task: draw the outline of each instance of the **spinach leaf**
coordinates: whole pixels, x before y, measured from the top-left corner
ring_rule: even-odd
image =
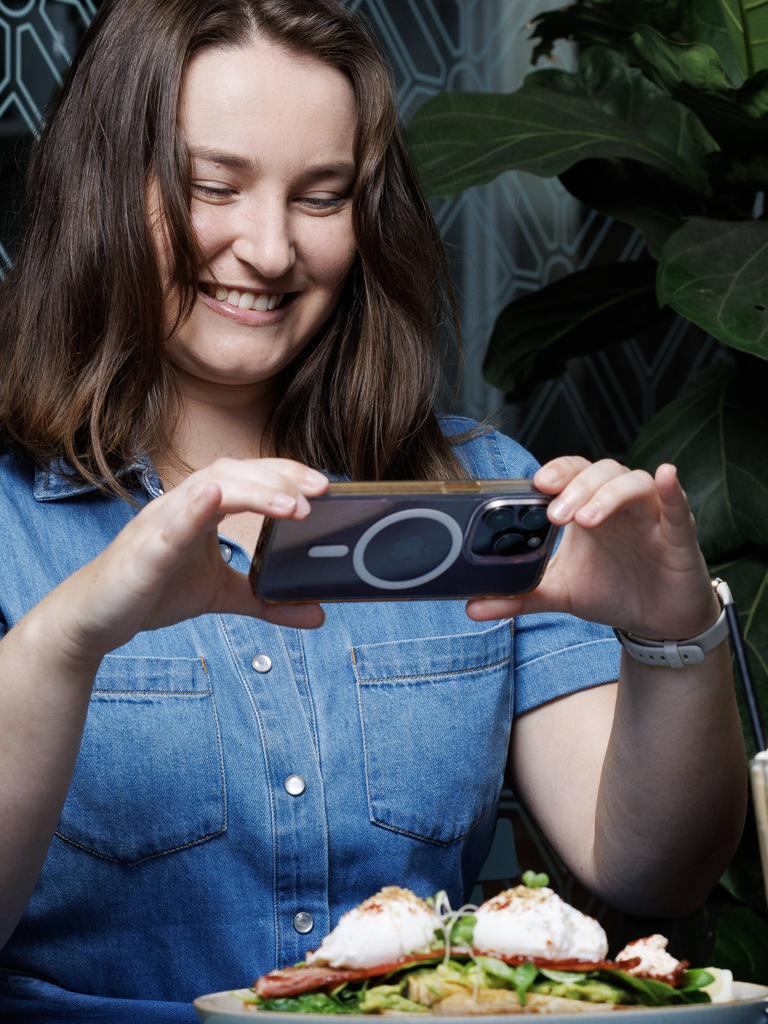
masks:
[[[520,1005],[525,1007],[526,1003],[526,992],[534,982],[540,970],[533,963],[525,962],[517,967],[511,968],[514,975],[514,983],[517,993]]]
[[[610,983],[619,984],[632,990],[643,1005],[658,1006],[687,1003],[710,1002],[709,996],[695,987],[688,989],[677,989],[666,983],[654,979],[640,978],[620,970],[608,972],[600,972],[601,979]]]
[[[514,969],[501,960],[491,957],[477,955],[475,961],[489,978],[498,979],[504,982],[510,987],[515,987],[516,983],[515,978]]]
[[[526,962],[516,967],[511,966],[500,960],[491,957],[477,956],[474,961],[479,965],[489,978],[499,979],[504,982],[506,986],[516,990],[521,1007],[526,1005],[526,994],[528,990],[535,981],[540,969],[532,963]]]
[[[595,976],[595,972],[572,972],[539,967],[539,970],[542,975],[551,980],[561,982],[571,982],[576,983]]]
[[[359,1013],[359,999],[360,993],[355,993],[355,999],[334,997],[324,992],[306,993],[293,997],[283,997],[267,999],[260,998],[258,1004],[261,1009],[281,1012],[327,1014],[348,1014]]]
[[[715,980],[712,974],[705,969],[697,968],[685,970],[682,976],[683,983],[681,987],[682,991],[687,992],[692,992],[702,988],[710,984]]]

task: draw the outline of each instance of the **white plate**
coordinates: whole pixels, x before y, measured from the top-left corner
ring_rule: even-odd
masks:
[[[652,1007],[624,1008],[619,1011],[618,1022],[625,1021],[627,1013],[642,1018],[642,1024],[761,1024],[765,1024],[768,1010],[768,987],[737,981],[734,985],[735,1000],[729,1003],[709,1004],[695,1004],[656,1008]],[[378,1015],[327,1015],[266,1011],[246,1007],[237,992],[228,991],[202,996],[194,1000],[194,1006],[203,1024],[240,1024],[244,1021],[267,1020],[272,1024],[308,1024],[336,1020],[356,1024],[373,1024]],[[398,1014],[397,1017],[411,1021],[422,1020],[442,1020],[449,1024],[511,1024],[606,1024],[606,1015],[605,1011],[596,1013],[487,1015],[470,1017],[431,1017],[427,1014]]]

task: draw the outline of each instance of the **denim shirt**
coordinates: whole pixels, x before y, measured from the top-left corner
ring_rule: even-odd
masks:
[[[244,616],[210,614],[160,630],[143,632],[104,659],[96,678],[74,777],[42,872],[26,913],[0,955],[0,1018],[4,1021],[193,1022],[195,995],[247,985],[260,973],[301,960],[337,922],[342,913],[385,884],[403,884],[424,897],[444,887],[456,906],[470,893],[491,844],[513,717],[554,698],[617,678],[619,648],[608,629],[563,615],[533,615],[489,624],[471,621],[461,601],[326,605],[327,624],[314,632],[281,627]],[[0,521],[6,558],[0,593],[0,624],[7,630],[56,585],[97,555],[137,512],[127,503],[6,454],[0,457]],[[487,478],[531,476],[537,465],[514,441],[492,432],[455,448],[474,477]],[[162,492],[148,461],[134,466],[135,494],[142,505]],[[249,568],[246,552],[222,535],[222,554],[244,573]],[[473,424],[453,416],[442,421],[447,434],[464,430]]]

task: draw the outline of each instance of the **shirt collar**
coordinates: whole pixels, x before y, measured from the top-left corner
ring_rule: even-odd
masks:
[[[98,491],[97,486],[77,478],[68,462],[62,458],[56,458],[46,467],[36,467],[33,491],[36,500],[42,502],[64,499]],[[115,472],[119,480],[133,475],[138,478],[143,489],[150,498],[158,497],[164,493],[161,481],[149,457],[143,454]],[[322,470],[331,482],[346,481],[350,479],[347,475],[332,473],[326,470]]]
[[[33,490],[35,499],[41,502],[58,500],[98,491],[98,486],[84,481],[75,476],[71,467],[64,458],[56,458],[46,467],[36,467]],[[162,484],[149,457],[144,455],[138,457],[119,469],[116,473],[117,479],[124,479],[132,475],[138,478],[143,489],[149,497],[157,497],[163,493]]]

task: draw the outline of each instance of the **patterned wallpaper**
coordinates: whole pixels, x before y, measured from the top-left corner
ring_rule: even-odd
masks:
[[[643,246],[631,230],[588,211],[566,193],[557,180],[543,180],[527,174],[508,173],[494,183],[470,190],[456,200],[434,201],[435,213],[448,248],[461,302],[464,335],[463,376],[454,389],[456,411],[479,418],[489,417],[544,459],[562,450],[578,451],[592,458],[624,452],[642,422],[661,404],[670,399],[711,354],[711,344],[690,328],[673,327],[665,337],[643,336],[594,356],[572,361],[562,379],[542,385],[528,401],[512,406],[482,379],[481,364],[494,319],[509,300],[593,262],[638,258]],[[530,67],[529,21],[540,11],[563,5],[561,0],[347,0],[369,18],[389,54],[399,83],[402,114],[406,120],[432,93],[448,89],[505,91],[516,87]],[[0,274],[8,267],[19,228],[18,201],[26,147],[43,122],[45,106],[97,5],[93,0],[0,0]],[[565,45],[555,55],[560,66],[570,67],[574,57]]]

